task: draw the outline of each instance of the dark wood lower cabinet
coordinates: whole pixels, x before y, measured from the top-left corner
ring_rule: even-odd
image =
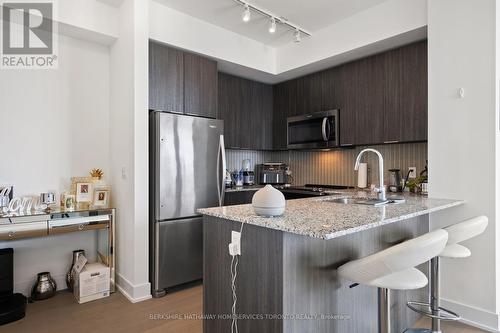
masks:
[[[239,258],[236,286],[237,297],[236,312],[240,316],[238,327],[240,333],[271,332],[301,333],[306,332],[328,333],[377,332],[377,288],[362,285],[349,289],[350,282],[339,278],[336,274],[336,268],[347,261],[371,254],[406,240],[428,232],[428,216],[426,215],[328,240],[323,240],[251,225],[244,225],[241,241],[242,254]],[[214,316],[203,321],[204,333],[231,333],[231,308],[232,302],[230,274],[231,256],[227,253],[232,230],[239,231],[241,224],[227,220],[204,216],[204,286],[203,311],[205,316]],[[391,317],[393,332],[401,332],[412,325],[420,316],[405,306],[408,300],[426,301],[428,288],[418,290],[392,291]],[[417,267],[427,275],[427,264]]]
[[[224,201],[224,205],[227,206],[245,204],[250,204],[252,201],[253,196],[257,190],[258,189],[254,190],[248,190],[234,191],[230,191],[225,193]]]

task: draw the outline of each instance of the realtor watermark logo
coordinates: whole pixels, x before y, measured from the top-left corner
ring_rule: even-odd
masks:
[[[55,9],[54,2],[50,0],[41,1],[33,0],[30,1],[14,0],[8,1],[0,1],[1,10],[2,32],[1,31],[2,43],[0,68],[5,69],[56,69],[58,64],[57,49],[57,25],[55,22]]]

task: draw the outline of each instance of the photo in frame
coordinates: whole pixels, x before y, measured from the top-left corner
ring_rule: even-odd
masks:
[[[79,203],[88,203],[92,202],[93,196],[93,183],[89,182],[84,182],[80,183],[76,183],[76,202]]]
[[[94,193],[94,197],[93,206],[100,207],[104,207],[108,206],[109,198],[109,190],[96,189]]]

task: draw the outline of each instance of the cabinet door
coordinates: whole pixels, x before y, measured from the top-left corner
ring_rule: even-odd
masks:
[[[273,149],[273,89],[271,85],[264,84],[260,84],[261,90],[261,96],[262,104],[260,117],[261,121],[257,120],[257,130],[261,132],[262,141],[261,148],[267,150]]]
[[[183,87],[184,83],[183,74],[183,57],[182,52],[150,41],[149,46],[149,109],[182,113],[184,109],[183,94]]]
[[[384,143],[384,83],[385,79],[384,74],[384,55],[376,55],[356,62],[355,74],[357,77],[355,111],[355,116],[357,136],[354,141],[358,145],[364,145]]]
[[[387,52],[385,56],[385,70],[387,79],[385,85],[385,113],[384,130],[385,136],[384,141],[398,141],[402,142],[423,141],[427,140],[427,42],[424,41],[406,46]]]
[[[240,147],[243,149],[252,149],[258,146],[260,142],[260,138],[256,137],[254,122],[258,121],[255,117],[254,109],[256,104],[253,100],[257,98],[256,94],[255,87],[250,80],[239,78],[240,84],[239,82],[240,91],[236,98],[239,100],[235,109],[239,121],[239,125],[238,127]]]
[[[334,99],[339,109],[339,119],[340,136],[339,138],[341,146],[365,145],[383,143],[384,117],[384,59],[382,55],[377,55],[350,63],[339,67],[334,70],[332,74],[335,88],[334,93]]]
[[[273,122],[273,104],[272,86],[265,84],[221,73],[219,76],[219,117],[225,122],[226,146],[230,148],[251,149],[259,150],[272,148]]]
[[[332,75],[334,81],[333,85],[335,86],[334,95],[335,104],[339,110],[339,141],[341,146],[353,146],[357,144],[357,114],[356,109],[357,97],[356,93],[358,84],[357,82],[358,76],[354,75],[356,67],[355,62],[334,68]]]
[[[297,91],[296,96],[296,101],[297,107],[294,115],[302,115],[322,111],[322,88],[321,90],[322,79],[321,72],[316,73],[299,78],[296,81],[296,87]]]
[[[297,80],[291,80],[275,85],[273,89],[273,145],[274,149],[287,149],[287,117],[297,115]]]
[[[220,119],[224,120],[224,126],[225,144],[227,148],[240,148],[240,129],[242,125],[238,110],[239,110],[241,101],[239,97],[241,89],[240,85],[241,81],[237,77],[229,75],[223,73],[219,73],[218,85],[218,115]]]
[[[245,204],[250,204],[252,201],[253,195],[255,194],[256,190],[247,190],[243,191],[233,191],[227,192],[225,193],[224,206],[238,205]]]
[[[217,118],[217,62],[191,53],[184,53],[184,113],[186,114],[213,118]]]

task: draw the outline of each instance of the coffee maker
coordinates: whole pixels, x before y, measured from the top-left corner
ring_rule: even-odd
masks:
[[[401,180],[401,173],[400,169],[389,169],[390,174],[389,191],[394,192],[400,192],[402,191]]]

